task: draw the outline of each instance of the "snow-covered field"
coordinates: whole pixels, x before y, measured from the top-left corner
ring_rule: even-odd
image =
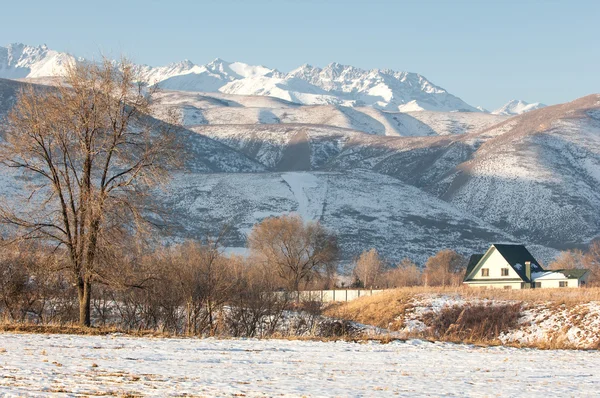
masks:
[[[425,395],[478,396],[594,396],[600,388],[600,353],[596,351],[543,351],[499,347],[483,348],[443,343],[429,343],[416,340],[390,343],[309,342],[278,340],[233,340],[136,338],[117,335],[97,336],[0,334],[0,392],[3,396],[112,395],[175,396],[417,396]]]

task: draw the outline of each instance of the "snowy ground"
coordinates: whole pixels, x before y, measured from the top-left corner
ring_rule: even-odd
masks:
[[[483,396],[548,396],[595,396],[600,386],[600,353],[596,351],[543,351],[497,347],[485,348],[417,341],[380,343],[310,342],[271,340],[159,339],[118,336],[93,336],[0,334],[0,396],[98,395],[211,396],[412,396],[418,395]]]

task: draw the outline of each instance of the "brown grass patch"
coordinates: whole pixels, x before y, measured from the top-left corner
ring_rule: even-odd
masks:
[[[397,330],[401,329],[403,321],[403,316],[411,299],[415,295],[418,288],[407,288],[405,289],[395,289],[372,296],[365,296],[349,302],[337,303],[333,303],[323,310],[323,315],[334,318],[350,320],[367,325],[371,325],[391,330]]]
[[[84,335],[91,335],[95,336],[106,335],[116,333],[123,333],[131,336],[148,337],[172,337],[173,335],[150,330],[139,330],[131,331],[123,330],[112,327],[83,327],[76,325],[64,325],[42,324],[18,323],[11,323],[5,322],[0,324],[0,332],[26,333],[43,334],[61,334]]]
[[[447,341],[475,343],[482,343],[497,342],[501,333],[516,327],[521,311],[521,304],[505,304],[499,305],[482,304],[478,305],[454,306],[444,308],[438,313],[426,313],[423,320],[429,327],[428,334],[432,337]]]

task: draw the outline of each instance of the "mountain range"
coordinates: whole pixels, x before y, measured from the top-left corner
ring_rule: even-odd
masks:
[[[157,200],[173,210],[168,239],[199,238],[218,231],[223,222],[233,226],[225,244],[234,252],[242,249],[251,226],[268,216],[296,211],[306,219],[318,220],[338,234],[344,261],[349,261],[363,250],[374,247],[393,262],[407,256],[422,264],[428,256],[443,248],[452,248],[466,255],[483,251],[493,242],[525,243],[540,260],[548,261],[564,248],[582,247],[600,234],[600,95],[595,94],[568,103],[536,109],[518,115],[486,113],[449,106],[452,96],[417,75],[405,75],[405,83],[417,79],[420,83],[409,96],[401,84],[402,73],[360,70],[335,64],[322,69],[305,66],[286,74],[265,68],[217,60],[203,67],[188,62],[163,68],[138,66],[140,72],[162,87],[155,110],[158,119],[176,112],[182,125],[179,134],[191,154],[186,170],[174,175],[169,187],[157,193]],[[0,79],[0,119],[9,111],[22,84],[43,83],[44,74],[67,62],[66,56],[43,47],[29,48],[0,52],[0,74],[20,81]],[[21,187],[25,180],[11,170],[0,170],[0,196],[17,204],[27,200]],[[400,94],[379,97],[385,102],[358,103],[377,79],[404,94],[404,105],[416,100],[420,110],[400,111]],[[307,103],[309,96],[282,98],[269,90],[306,84],[303,95],[318,86],[323,103]],[[250,82],[266,82],[261,93],[257,85],[250,91]],[[433,103],[439,100],[431,111],[420,105]],[[521,107],[509,107],[506,113],[522,111]]]
[[[257,95],[273,97],[300,104],[311,105],[341,105],[351,107],[368,106],[383,110],[404,112],[425,110],[438,111],[461,111],[480,112],[480,109],[472,106],[416,73],[378,69],[366,70],[333,62],[322,69],[306,64],[287,73],[261,66],[253,66],[239,62],[228,62],[218,58],[205,65],[197,65],[188,60],[159,67],[136,65],[137,70],[144,80],[168,90],[200,92],[218,92],[237,95]],[[44,45],[35,47],[17,43],[0,48],[0,78],[14,79],[25,78],[41,78],[63,74],[65,64],[76,59],[72,55],[55,51]],[[513,106],[509,104],[497,111],[503,115],[520,113],[536,107]]]

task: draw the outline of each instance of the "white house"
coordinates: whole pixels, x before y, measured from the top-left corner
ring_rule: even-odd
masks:
[[[523,245],[501,244],[493,244],[485,254],[476,254],[471,256],[463,283],[471,287],[515,289],[538,288],[580,287],[584,286],[589,276],[589,270],[582,269],[544,270],[537,261]]]

